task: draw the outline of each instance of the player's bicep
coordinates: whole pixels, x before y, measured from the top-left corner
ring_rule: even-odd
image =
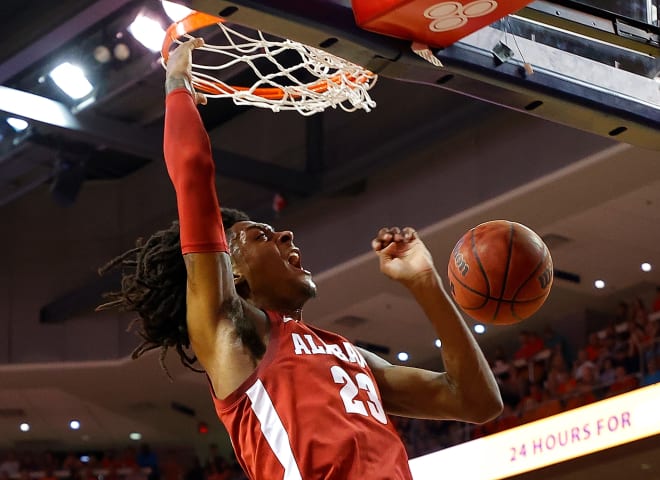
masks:
[[[383,404],[388,414],[417,418],[440,419],[461,419],[461,403],[456,390],[447,374],[443,373],[410,367],[394,365],[372,353],[361,349],[362,354],[373,372],[381,394]]]

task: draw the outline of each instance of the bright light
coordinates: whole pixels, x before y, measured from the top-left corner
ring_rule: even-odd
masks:
[[[599,289],[603,289],[605,286],[605,282],[602,280],[596,280],[594,283],[595,288]]]
[[[78,100],[90,94],[94,88],[86,77],[84,71],[79,67],[68,62],[64,62],[53,69],[49,75],[58,87],[73,99]]]
[[[660,395],[660,383],[639,389],[549,417],[451,447],[410,460],[412,476],[415,480],[437,480],[439,471],[460,472],[460,480],[494,480],[516,477],[524,473],[625,444],[644,438],[656,438],[660,431],[660,417],[657,406]],[[630,478],[639,478],[638,474]]]
[[[90,461],[90,457],[87,455],[84,455],[80,456],[80,462],[83,463],[88,463]]]
[[[441,340],[440,339],[436,339],[434,343],[437,348],[441,348],[442,344]]]
[[[484,325],[480,324],[476,324],[473,328],[476,334],[482,334],[484,333],[486,329]]]
[[[652,266],[650,263],[646,262],[645,262],[641,264],[641,270],[645,272],[649,272],[652,270]]]
[[[13,117],[9,117],[6,121],[16,132],[20,132],[25,130],[29,125],[29,124],[26,120],[18,118]]]
[[[30,425],[27,423],[21,423],[19,427],[19,429],[23,432],[28,432],[30,429]]]
[[[72,430],[76,430],[80,429],[80,422],[76,420],[71,420],[69,425]]]
[[[109,63],[112,57],[110,50],[107,46],[103,45],[99,45],[93,50],[93,55],[96,61],[102,64]]]
[[[182,5],[172,2],[166,0],[162,0],[162,5],[165,12],[168,16],[173,22],[177,22],[181,20],[190,14],[192,10]]]
[[[408,360],[409,358],[409,354],[405,352],[399,352],[397,355],[398,360],[404,362]]]
[[[158,22],[144,15],[139,14],[128,28],[129,31],[133,36],[137,40],[148,49],[154,52],[160,51],[165,37],[165,32]]]
[[[142,439],[142,435],[138,432],[133,432],[129,434],[129,439],[131,440],[138,441]]]

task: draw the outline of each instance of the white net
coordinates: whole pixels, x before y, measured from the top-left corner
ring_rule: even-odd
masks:
[[[265,38],[262,32],[256,31],[255,38],[231,28],[223,22],[217,23],[227,43],[220,45],[206,44],[198,49],[219,56],[211,62],[205,59],[207,65],[193,63],[193,85],[210,98],[232,98],[235,104],[268,108],[274,111],[295,110],[304,115],[311,115],[331,107],[350,112],[362,109],[369,112],[376,105],[367,91],[376,83],[377,75],[357,65],[324,51],[289,40],[274,40]],[[252,86],[245,87],[229,85],[219,77],[222,73],[248,66],[256,79]],[[179,43],[191,37],[188,33],[173,41]]]

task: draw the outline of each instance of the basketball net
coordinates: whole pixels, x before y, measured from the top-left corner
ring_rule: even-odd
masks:
[[[163,66],[167,61],[171,47],[193,37],[191,32],[214,24],[218,26],[226,42],[222,45],[206,44],[198,49],[216,55],[217,61],[206,65],[193,62],[192,69],[193,86],[210,98],[232,98],[235,104],[268,108],[275,112],[287,110],[295,110],[306,116],[322,111],[329,107],[336,108],[349,112],[361,109],[368,112],[376,105],[367,91],[376,83],[377,75],[357,65],[324,51],[290,40],[278,40],[266,39],[261,31],[256,31],[253,37],[229,27],[222,19],[200,12],[194,12],[182,20],[173,24],[168,28],[161,52]],[[249,67],[257,79],[252,86],[234,86],[228,84],[219,77],[238,66]],[[296,58],[292,66],[291,58]]]

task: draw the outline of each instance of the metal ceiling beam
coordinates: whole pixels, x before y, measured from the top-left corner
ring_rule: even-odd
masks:
[[[563,0],[557,0],[550,2],[543,0],[537,0],[518,12],[517,15],[565,30],[583,35],[589,38],[594,38],[606,43],[617,45],[649,55],[657,56],[659,47],[659,28],[655,27],[585,5]]]
[[[133,125],[86,114],[74,115],[64,104],[39,96],[0,85],[0,111],[12,116],[23,118],[33,124],[37,130],[57,134],[100,149],[107,149],[151,160],[162,161],[162,134]],[[224,176],[287,192],[303,195],[313,193],[316,182],[311,175],[220,149],[214,149],[213,153],[217,166],[218,173]]]
[[[107,148],[145,158],[153,159],[162,156],[162,143],[158,137],[138,127],[106,119],[88,114],[74,115],[66,105],[44,97],[0,85],[0,111],[8,115],[22,118],[28,121],[40,130],[63,135],[83,143],[95,145],[99,148]]]
[[[13,77],[73,39],[82,32],[135,0],[99,0],[78,12],[72,12],[72,16],[48,33],[43,34],[39,32],[44,20],[39,21],[41,15],[35,15],[30,23],[30,27],[39,37],[25,48],[14,54],[0,64],[0,83],[4,83]],[[66,7],[67,2],[59,2],[57,8]],[[44,19],[48,18],[50,12],[41,12]],[[34,25],[32,21],[40,22]]]

